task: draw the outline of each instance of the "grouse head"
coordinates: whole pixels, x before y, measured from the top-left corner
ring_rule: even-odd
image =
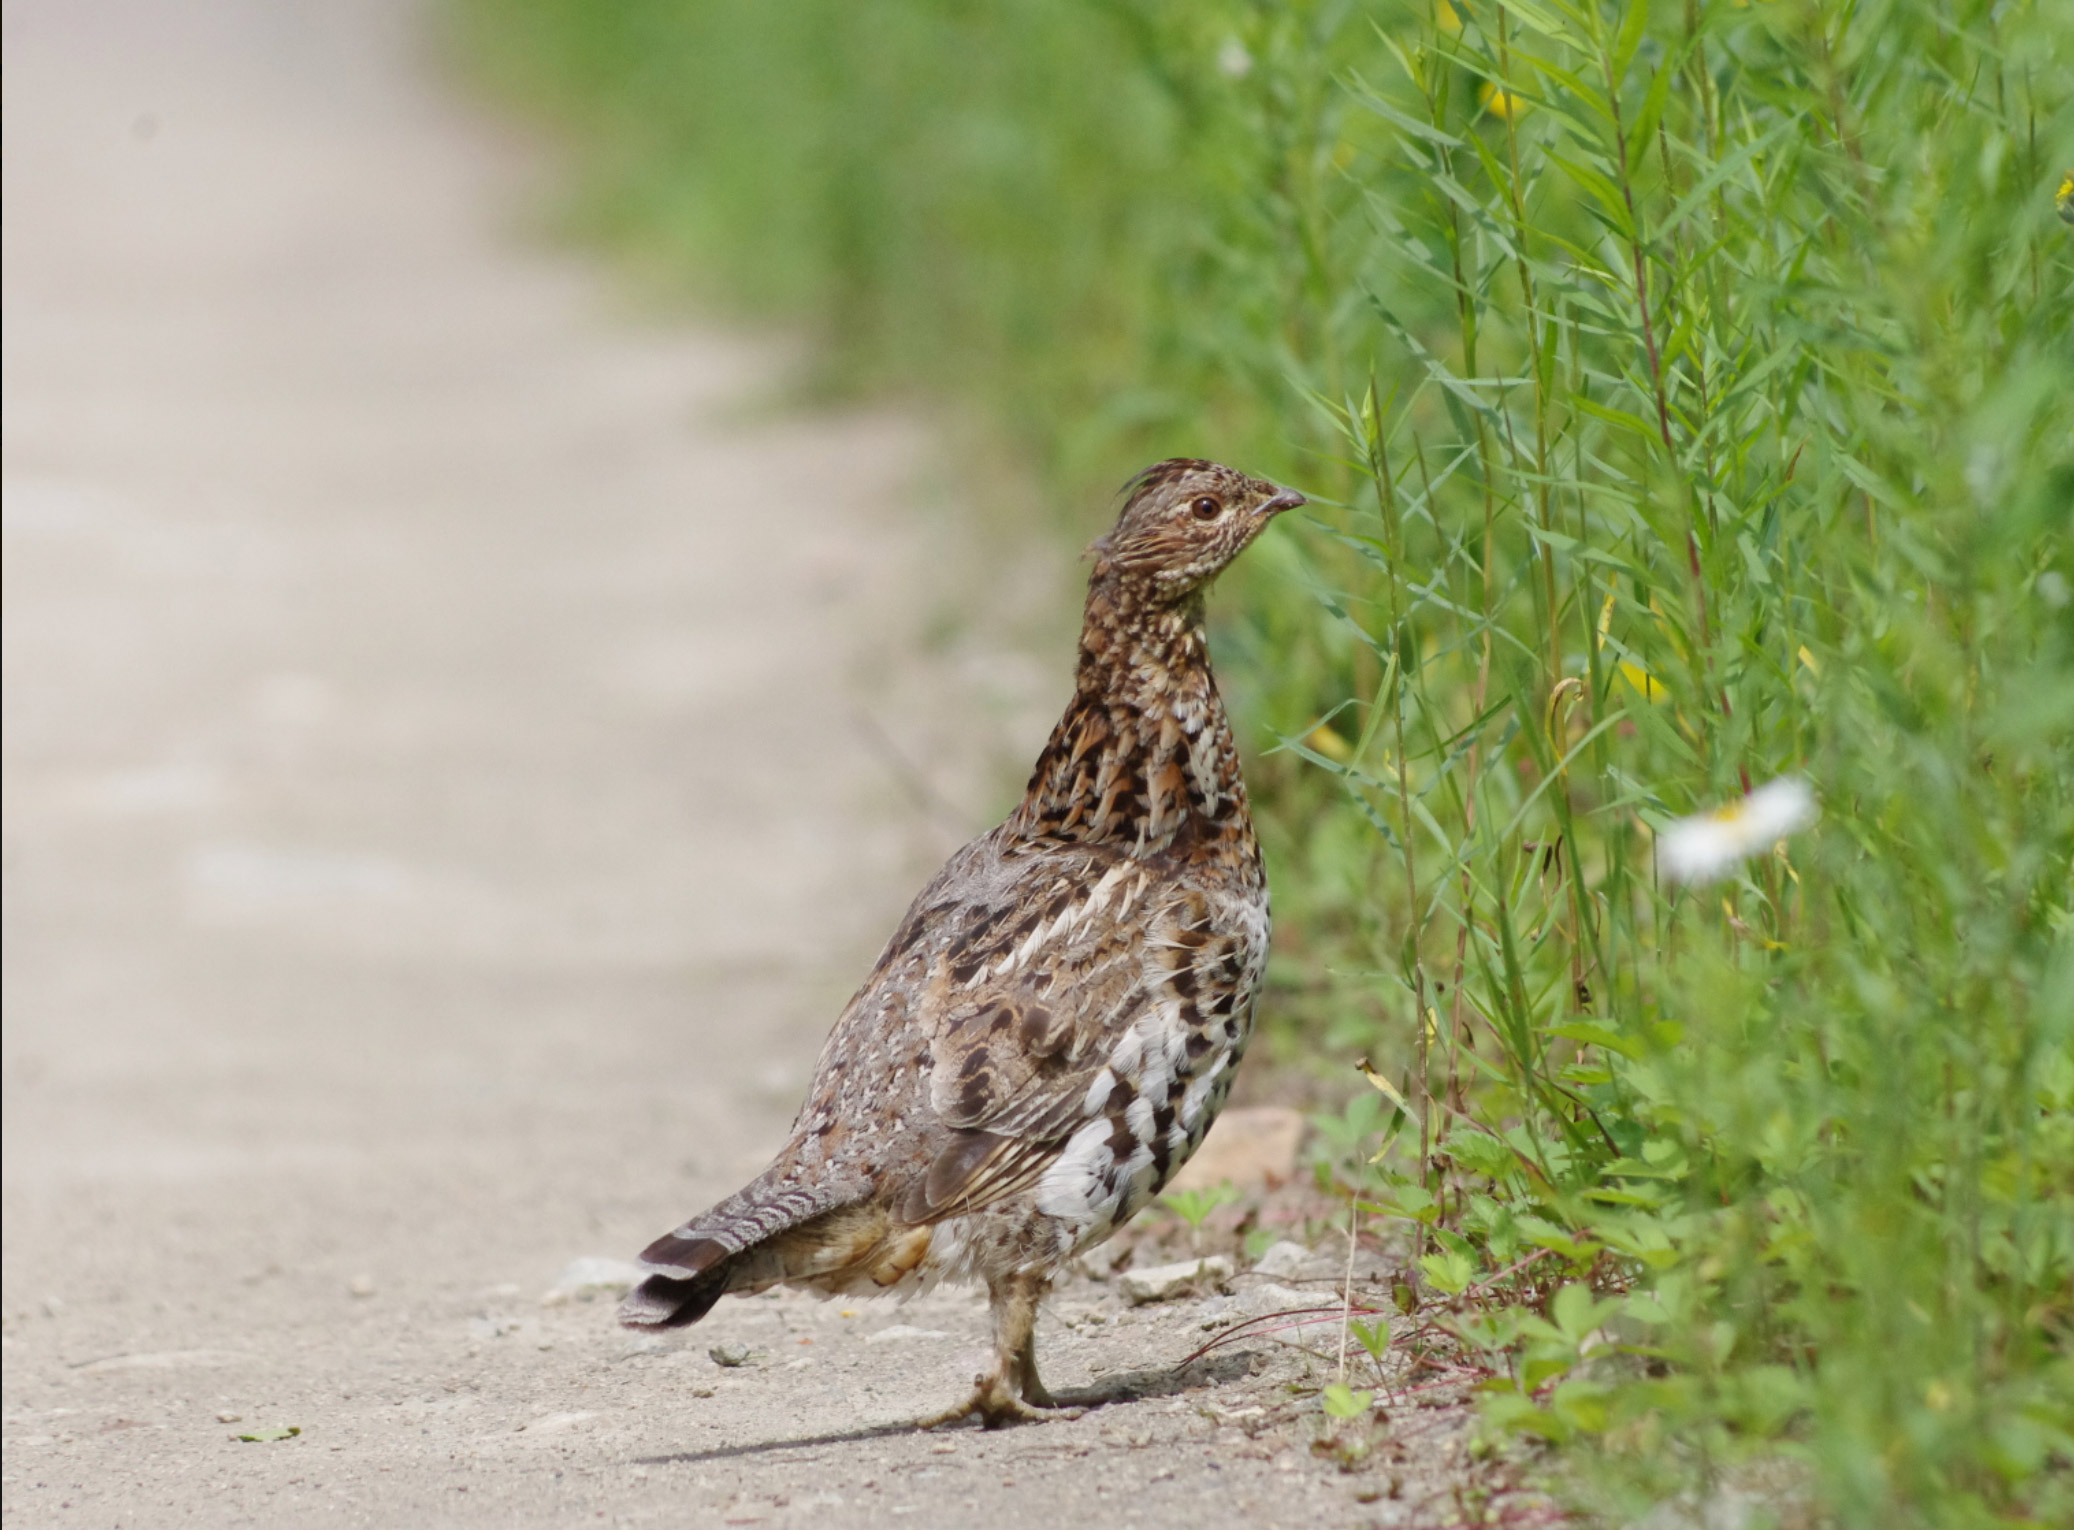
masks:
[[[1307,503],[1304,495],[1207,460],[1176,458],[1150,466],[1125,485],[1126,502],[1115,527],[1092,546],[1095,581],[1111,581],[1156,604],[1179,603],[1191,597],[1241,553],[1276,514]]]

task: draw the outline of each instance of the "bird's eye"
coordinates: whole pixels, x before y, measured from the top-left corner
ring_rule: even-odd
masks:
[[[1221,513],[1223,506],[1216,497],[1205,495],[1194,500],[1191,508],[1196,517],[1203,520],[1213,519]]]

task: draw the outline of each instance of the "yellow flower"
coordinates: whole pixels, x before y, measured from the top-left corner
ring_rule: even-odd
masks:
[[[2062,220],[2074,225],[2074,169],[2065,172],[2055,198],[2057,211]]]
[[[1654,679],[1644,666],[1630,660],[1623,660],[1618,663],[1618,670],[1623,677],[1649,703],[1659,703],[1668,699],[1668,693],[1665,687]]]
[[[1449,0],[1439,0],[1436,16],[1437,24],[1442,31],[1452,34],[1459,34],[1463,28],[1461,17]]]
[[[1620,660],[1617,665],[1618,672],[1647,702],[1660,703],[1669,700],[1669,692],[1641,663],[1631,660]],[[1603,648],[1614,612],[1615,598],[1610,592],[1602,607],[1598,623],[1599,646]]]
[[[1530,108],[1530,103],[1516,93],[1501,89],[1495,82],[1486,81],[1479,89],[1479,100],[1486,110],[1504,120],[1515,121]]]
[[[1305,739],[1306,745],[1336,763],[1345,764],[1352,758],[1352,749],[1349,743],[1328,724],[1321,722],[1312,729]]]

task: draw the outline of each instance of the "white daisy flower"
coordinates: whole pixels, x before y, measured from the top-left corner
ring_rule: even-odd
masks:
[[[1814,793],[1805,778],[1787,775],[1756,788],[1741,800],[1711,812],[1677,820],[1663,828],[1657,839],[1658,867],[1668,881],[1692,884],[1710,883],[1729,873],[1742,860],[1766,850],[1790,834],[1810,825],[1817,815]]]

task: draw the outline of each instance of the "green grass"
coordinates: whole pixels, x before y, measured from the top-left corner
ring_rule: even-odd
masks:
[[[846,387],[922,387],[969,402],[1062,498],[1088,504],[1146,457],[1199,451],[1298,481],[1321,507],[1308,530],[1267,539],[1226,584],[1218,649],[1237,707],[1266,751],[1252,766],[1279,909],[1271,1042],[1353,1084],[1321,1172],[1379,1219],[1402,1219],[1461,1339],[1489,1355],[1488,1427],[1565,1444],[1579,1501],[1613,1514],[1721,1479],[1782,1481],[1815,1521],[1870,1528],[2074,1521],[2074,376],[2074,235],[2054,206],[2074,154],[2074,7],[1777,0],[1579,6],[1566,0],[1284,5],[886,0],[869,7],[609,0],[456,0],[473,66],[582,144],[591,225],[677,256],[717,293],[812,324]],[[1658,875],[1655,832],[1787,773],[1814,786],[1820,822],[1700,889]],[[1349,1071],[1366,1052],[1404,1105]]]

